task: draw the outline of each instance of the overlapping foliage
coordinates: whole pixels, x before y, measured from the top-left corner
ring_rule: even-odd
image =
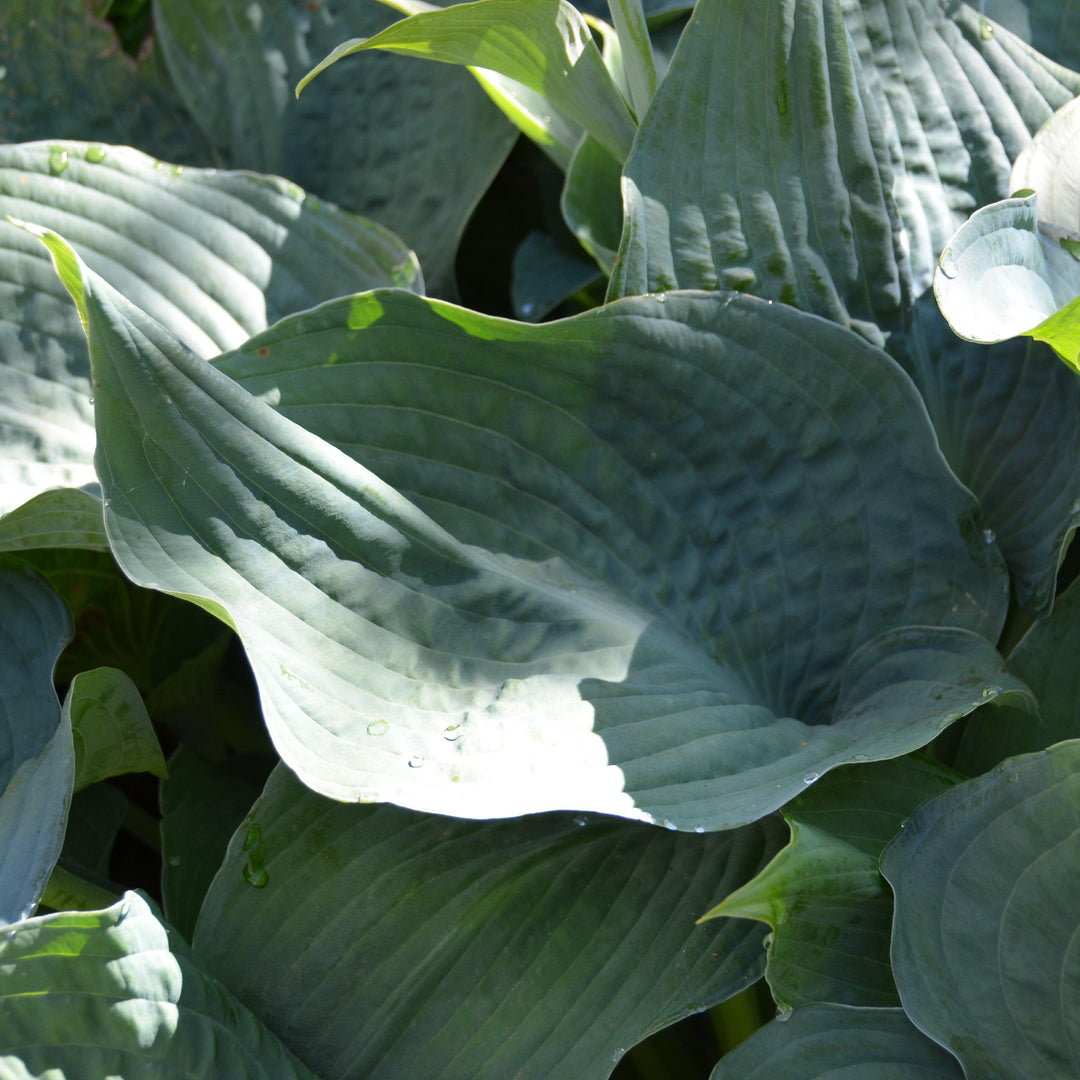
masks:
[[[650,1036],[708,1008],[720,1029],[713,1077],[1073,1077],[1080,1070],[1077,1002],[1077,687],[1069,657],[1080,606],[1058,571],[1080,516],[1080,390],[1078,366],[1080,7],[1049,0],[974,7],[944,0],[611,0],[610,10],[558,0],[481,0],[475,3],[158,0],[112,11],[113,25],[151,33],[133,61],[79,0],[52,0],[0,15],[0,552],[0,1075],[393,1078],[686,1077],[699,1074]],[[469,216],[514,142],[516,125],[554,163],[563,220],[522,240],[512,263],[517,320],[455,304],[454,257]],[[744,1012],[762,975],[780,1014],[768,1025]],[[150,874],[121,867],[131,835],[155,850]],[[158,807],[146,802],[144,775],[160,777]]]

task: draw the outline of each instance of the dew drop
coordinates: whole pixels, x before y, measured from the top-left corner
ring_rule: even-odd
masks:
[[[578,815],[573,818],[573,824],[579,827],[584,827],[588,825],[588,818],[584,815]]]
[[[613,1052],[612,1057],[612,1062],[616,1063],[621,1060],[625,1053],[625,1048],[619,1047]]]
[[[414,769],[422,768],[425,763],[425,758],[421,755],[414,755],[408,759],[408,767]]]
[[[181,165],[174,165],[171,170],[174,176],[180,177],[184,171],[184,167]]]
[[[252,823],[247,832],[243,844],[243,850],[248,851],[252,849],[259,841],[261,837],[261,827],[256,823]]]
[[[96,164],[102,162],[106,157],[108,152],[106,148],[99,145],[95,144],[88,147],[85,153],[85,158],[89,163]]]
[[[988,686],[982,692],[982,697],[985,699],[990,699],[998,696],[1004,692],[1004,688],[1000,686]]]
[[[7,942],[14,942],[16,935],[16,930],[12,929],[7,932],[6,937]]]
[[[130,902],[126,897],[122,902],[118,914],[119,918],[123,919],[129,916],[131,908]]]
[[[164,168],[164,163],[160,160],[155,162],[153,168],[157,171],[162,171]]]
[[[994,544],[996,540],[996,535],[994,531],[988,528],[983,530],[983,540],[988,545]]]
[[[821,778],[819,773],[811,771],[804,775],[803,780],[804,784],[811,785]]]
[[[169,866],[174,867],[179,867],[183,861],[179,855],[173,855],[168,858],[167,862]]]
[[[68,165],[68,154],[67,150],[59,147],[55,147],[50,150],[49,157],[49,165],[51,173],[55,176],[60,176],[66,169]]]
[[[669,819],[664,819],[662,823],[664,828],[672,831],[677,830],[677,826],[674,822]]]
[[[377,720],[369,723],[366,729],[369,736],[381,736],[387,733],[389,729],[389,724],[383,720]]]
[[[526,301],[521,306],[521,313],[523,317],[527,319],[532,317],[536,312],[537,308],[536,304],[530,301]]]
[[[694,832],[699,835],[704,834],[706,830],[704,826],[699,824],[694,827]]]
[[[958,264],[950,249],[946,249],[941,256],[939,263],[939,268],[944,276],[949,279],[954,279],[958,273]]]
[[[792,1014],[792,1007],[787,1005],[781,1005],[778,1009],[776,1015],[776,1020],[779,1022],[785,1022],[789,1020]]]
[[[542,123],[545,125],[550,125],[552,121],[552,117],[550,115],[546,115],[542,117]]]
[[[95,402],[95,398],[91,395],[88,400],[89,400],[89,404],[93,405]]]
[[[994,25],[988,20],[984,18],[980,18],[980,34],[983,40],[989,40],[993,38],[994,34]]]
[[[464,727],[459,723],[454,723],[445,728],[442,733],[443,738],[447,741],[451,742],[455,742],[461,738],[465,733]]]
[[[269,878],[268,872],[263,867],[250,859],[242,871],[244,879],[251,885],[256,888],[262,888],[267,885]]]
[[[103,502],[103,506],[108,509],[111,505],[111,498],[107,498]]]

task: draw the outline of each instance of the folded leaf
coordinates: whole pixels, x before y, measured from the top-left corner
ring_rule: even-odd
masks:
[[[33,910],[60,853],[72,790],[74,763],[70,725],[62,714],[51,678],[57,657],[72,636],[71,617],[65,605],[42,577],[5,555],[0,558],[0,925],[24,918]]]
[[[72,680],[64,704],[64,711],[71,724],[75,756],[75,789],[79,790],[93,783],[126,773],[147,771],[159,777],[167,775],[164,758],[145,706],[138,690],[129,677],[115,668],[103,667],[81,673]]]
[[[45,236],[87,317],[99,389],[99,457],[110,537],[119,562],[136,582],[196,600],[238,628],[260,687],[268,727],[282,756],[306,783],[335,798],[384,800],[464,816],[501,816],[567,806],[714,829],[756,819],[803,789],[805,779],[858,756],[888,757],[909,751],[1007,685],[992,646],[1004,613],[1002,564],[974,522],[975,505],[945,467],[910,383],[884,355],[832,324],[748,298],[690,295],[620,304],[546,327],[507,323],[393,290],[342,299],[286,322],[209,367],[83,267],[58,237]],[[389,483],[281,413],[287,389],[292,413],[333,439],[377,438],[366,459]],[[887,438],[871,416],[893,417]],[[277,377],[296,363],[296,383]]]
[[[210,968],[325,1079],[423,1077],[433,1080],[494,1080],[511,1076],[574,1080],[604,1080],[624,1050],[648,1034],[730,996],[754,981],[760,972],[763,929],[743,920],[695,927],[694,920],[707,905],[750,877],[776,848],[779,831],[773,821],[707,837],[684,835],[617,820],[556,814],[499,822],[470,822],[419,814],[388,806],[348,806],[317,797],[280,766],[234,837],[200,915],[194,946]]]
[[[1080,1014],[1076,1008],[1080,969],[1075,947],[1080,917],[1080,742],[1071,740],[1043,752],[1007,760],[989,774],[956,787],[919,808],[884,854],[881,866],[896,895],[892,953],[894,971],[905,1010],[916,1025],[959,1057],[968,1076],[997,1080],[1074,1078],[1080,1070]]]
[[[723,916],[757,918],[771,925],[766,976],[775,1002],[787,1010],[815,1001],[864,1006],[900,1005],[888,960],[893,898],[878,870],[878,855],[918,804],[952,786],[960,778],[930,759],[909,757],[843,769],[828,775],[783,810],[791,831],[791,841],[757,877],[731,894],[703,918]]]
[[[621,162],[626,159],[636,126],[626,103],[609,74],[583,17],[567,0],[480,0],[474,3],[455,5],[445,9],[414,14],[368,39],[355,38],[337,46],[297,84],[298,95],[312,79],[341,58],[363,50],[378,49],[459,65],[489,69],[519,82],[550,101],[554,107],[591,134]]]
[[[964,1073],[955,1059],[916,1029],[900,1008],[847,1008],[835,1005],[817,1005],[798,1009],[783,1023],[776,1021],[759,1030],[720,1062],[710,1080],[818,1080],[849,1075],[864,1080],[964,1080]]]
[[[0,1071],[15,1077],[47,1075],[58,1080],[111,1076],[140,1080],[174,1074],[201,1080],[226,1076],[244,1080],[315,1080],[314,1075],[209,974],[177,935],[159,921],[152,906],[138,893],[128,893],[122,901],[103,911],[49,915],[17,923],[0,936],[0,967],[4,972],[0,1000],[4,1021],[0,1028]]]

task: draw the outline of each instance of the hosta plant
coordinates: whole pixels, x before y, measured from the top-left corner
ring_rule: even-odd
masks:
[[[973,6],[941,0],[617,0],[579,10],[565,0],[389,1],[197,0],[97,5],[51,0],[0,14],[0,409],[0,1076],[427,1078],[892,1077],[1071,1078],[1080,1066],[1077,677],[1070,659],[1080,617],[1068,545],[1080,517],[1078,338],[1080,11],[1052,0]],[[481,242],[527,213],[538,223],[505,260]],[[503,290],[470,292],[472,260],[488,261]],[[547,199],[540,214],[509,178],[524,172]],[[520,149],[490,187],[519,131],[542,153]]]

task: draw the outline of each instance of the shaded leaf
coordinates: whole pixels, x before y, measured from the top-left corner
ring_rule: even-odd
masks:
[[[1080,737],[1080,674],[1075,659],[1080,652],[1080,583],[1075,583],[1056,600],[1052,614],[1035,624],[1010,654],[1008,660],[1010,669],[1030,686],[1038,701],[1038,711],[1022,710],[1003,700],[998,706],[980,710],[966,724],[955,766],[970,776],[985,772],[1009,756],[1046,749],[1057,742]]]
[[[313,1075],[248,1010],[211,977],[178,936],[159,921],[149,903],[138,893],[127,893],[122,901],[103,911],[48,915],[18,923],[0,937],[0,963],[4,971],[0,1002],[5,1022],[0,1027],[0,1064],[15,1077],[50,1075],[58,1080],[117,1074],[135,1080],[176,1073],[192,1078],[233,1077],[244,1080],[314,1080]]]
[[[814,1005],[796,1010],[785,1023],[774,1022],[761,1029],[720,1061],[710,1080],[820,1080],[850,1076],[865,1080],[964,1080],[964,1074],[957,1061],[913,1026],[900,1008],[849,1008],[836,1005]]]
[[[80,265],[56,236],[46,237],[87,311],[99,391],[106,515],[116,556],[135,581],[194,599],[238,628],[260,687],[268,727],[281,755],[305,782],[334,797],[384,800],[468,816],[500,816],[566,806],[716,829],[758,818],[802,790],[803,777],[853,759],[904,754],[1004,687],[1001,660],[981,634],[996,638],[1005,602],[1001,561],[976,528],[972,500],[946,469],[908,379],[857,335],[789,309],[707,295],[620,304],[543,327],[507,323],[393,290],[344,299],[285,322],[218,364],[245,379],[254,394],[189,353]],[[325,436],[341,418],[387,451],[365,457],[394,487],[259,399],[284,402],[283,370],[302,355],[304,402],[334,403],[323,411],[292,407]],[[325,366],[314,369],[309,335],[317,335]],[[868,416],[894,416],[886,439]],[[235,507],[227,528],[208,506]],[[491,490],[499,490],[500,520],[489,516]],[[741,551],[756,552],[756,571],[741,567]],[[731,388],[754,386],[750,408]],[[371,411],[358,429],[359,401]]]
[[[124,793],[118,788],[107,783],[96,783],[74,794],[61,855],[62,861],[101,875],[106,875],[114,842],[123,821],[128,801]]]
[[[568,167],[560,203],[566,224],[585,249],[609,276],[613,269],[622,231],[623,222],[620,189],[622,167],[593,137],[585,136],[576,147]]]
[[[416,1076],[466,1080],[526,1076],[579,1080],[606,1078],[623,1050],[648,1034],[741,990],[760,974],[762,929],[747,922],[694,927],[694,920],[711,901],[748,878],[775,849],[778,830],[769,822],[710,837],[684,836],[643,825],[558,814],[482,824],[423,815],[388,806],[347,806],[317,797],[279,766],[248,820],[237,832],[200,915],[195,944],[205,963],[326,1079]]]
[[[169,921],[187,940],[191,940],[200,908],[211,881],[221,865],[230,838],[261,792],[268,769],[260,758],[239,758],[220,764],[210,763],[183,745],[169,760],[169,776],[160,784],[162,859],[162,892],[164,909]]]
[[[865,1006],[900,1005],[888,960],[893,898],[878,870],[878,856],[918,803],[952,786],[960,777],[928,759],[907,757],[838,770],[821,779],[782,811],[792,833],[790,842],[758,876],[731,894],[703,917],[729,916],[760,919],[771,926],[766,975],[774,1000],[785,1010],[816,1001]]]
[[[1042,752],[1008,760],[984,777],[964,783],[920,807],[884,854],[881,866],[896,895],[892,964],[906,1012],[916,1025],[959,1057],[968,1075],[992,1080],[1073,1077],[1080,1071],[1080,1014],[1075,1005],[1080,976],[1075,946],[1080,916],[1080,742],[1071,741]]]
[[[62,713],[51,679],[55,661],[72,634],[71,617],[65,605],[42,577],[5,555],[0,558],[0,924],[15,922],[32,912],[60,852],[71,797],[74,766],[70,726]]]
[[[370,38],[354,38],[337,46],[298,82],[297,94],[316,76],[345,56],[375,48],[452,64],[490,69],[525,85],[591,134],[621,162],[626,159],[636,128],[628,106],[609,74],[584,18],[567,0],[479,0],[475,2],[411,15]]]
[[[595,265],[569,255],[546,233],[530,232],[514,253],[511,296],[516,316],[524,321],[538,322],[567,298],[600,280],[602,275]]]
[[[64,704],[64,710],[71,724],[75,756],[75,789],[79,790],[102,780],[126,773],[147,771],[159,777],[167,775],[164,758],[141,695],[129,677],[117,669],[104,667],[80,673],[72,680]]]
[[[452,292],[453,259],[466,222],[512,146],[517,134],[467,74],[442,65],[423,65],[386,54],[327,73],[296,102],[292,89],[313,62],[347,37],[377,35],[394,17],[371,0],[342,0],[313,6],[302,0],[154,0],[156,34],[181,97],[228,166],[284,175],[322,197],[376,220],[403,237],[418,253],[429,285],[441,293]]]

